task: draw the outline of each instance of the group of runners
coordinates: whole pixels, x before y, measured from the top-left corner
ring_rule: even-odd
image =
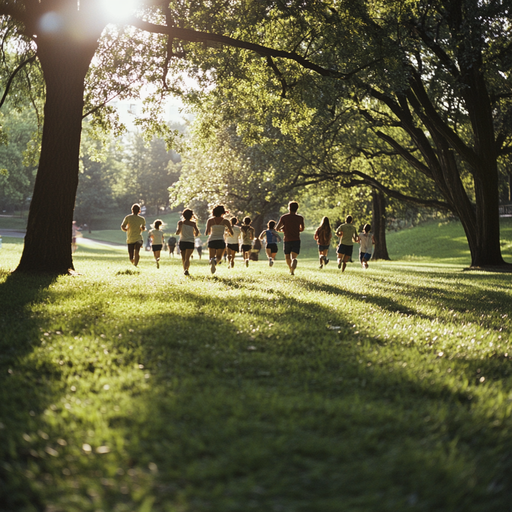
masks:
[[[214,207],[207,221],[204,235],[208,236],[209,267],[213,275],[226,254],[228,268],[234,268],[235,258],[238,252],[242,253],[244,264],[248,268],[254,239],[265,241],[269,267],[273,267],[278,250],[278,244],[282,239],[279,233],[283,233],[285,261],[292,276],[296,271],[301,245],[300,233],[305,229],[304,218],[297,213],[299,205],[295,200],[288,203],[288,213],[281,216],[277,223],[273,220],[268,221],[267,226],[257,237],[249,216],[244,217],[241,223],[237,217],[225,218],[229,213],[222,204]],[[336,234],[339,238],[337,249],[338,268],[344,271],[347,263],[352,259],[354,243],[360,243],[360,260],[362,267],[366,269],[372,253],[372,247],[375,242],[370,225],[366,224],[359,235],[352,223],[352,216],[347,216],[346,221],[337,228]],[[192,209],[186,208],[181,215],[181,219],[177,224],[176,233],[179,237],[178,245],[182,260],[184,275],[189,276],[190,260],[200,234],[195,215]],[[127,233],[128,252],[131,263],[137,267],[140,257],[140,250],[143,244],[142,232],[146,230],[146,221],[140,214],[140,205],[135,203],[132,207],[132,214],[125,217],[120,228]],[[320,269],[329,263],[328,253],[332,237],[332,232],[329,219],[324,217],[314,236],[318,245]],[[164,243],[163,222],[158,218],[152,225],[148,234],[157,268],[159,268],[160,257]]]

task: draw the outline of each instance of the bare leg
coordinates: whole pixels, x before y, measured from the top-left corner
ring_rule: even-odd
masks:
[[[342,267],[342,271],[343,273],[346,267],[346,263],[350,260],[350,256],[346,255],[343,255]]]
[[[133,262],[134,266],[137,266],[139,262],[140,256],[140,249],[142,245],[140,244],[135,244],[134,253],[134,257]]]
[[[190,258],[193,252],[193,249],[187,249],[184,251],[182,251],[182,261],[185,274],[186,275],[188,275],[188,271],[190,266]]]

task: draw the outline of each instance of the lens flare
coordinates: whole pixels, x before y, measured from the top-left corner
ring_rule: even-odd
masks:
[[[101,8],[111,21],[116,22],[123,21],[131,16],[134,12],[139,4],[139,0],[103,0],[101,3]]]
[[[44,14],[39,21],[41,31],[48,34],[55,33],[59,32],[63,27],[63,22],[62,17],[58,14],[54,12],[49,12]]]

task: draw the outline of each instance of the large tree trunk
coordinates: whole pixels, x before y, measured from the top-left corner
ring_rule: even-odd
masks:
[[[46,89],[45,117],[39,166],[29,213],[24,249],[17,271],[32,272],[45,272],[63,274],[73,270],[71,246],[73,212],[78,181],[80,144],[83,104],[84,80],[96,47],[92,42],[75,42],[72,36],[51,39],[40,35],[37,40],[39,57],[44,73]]]
[[[390,260],[387,248],[386,237],[386,199],[383,193],[379,190],[373,187],[372,188],[372,230],[374,234],[375,242],[375,246],[373,255],[373,259],[378,260]]]

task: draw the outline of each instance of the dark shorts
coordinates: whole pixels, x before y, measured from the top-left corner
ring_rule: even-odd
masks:
[[[251,251],[252,247],[252,245],[247,244],[243,244],[242,247],[242,252],[246,252]]]
[[[143,243],[142,241],[138,241],[138,242],[130,244],[128,244],[128,249],[130,260],[133,260],[135,252],[135,250],[140,251],[141,246],[142,248]]]
[[[228,243],[227,246],[227,248],[235,252],[239,252],[239,246],[238,244],[234,244]]]
[[[224,241],[222,240],[213,240],[208,242],[208,248],[215,249],[225,249],[226,245]]]
[[[152,245],[152,250],[153,252],[157,251],[161,251],[161,250],[163,246],[162,244],[157,244],[159,245]]]
[[[180,251],[191,250],[195,249],[194,248],[194,242],[180,241],[179,244]]]
[[[339,244],[337,249],[337,253],[340,254],[346,255],[347,256],[352,257],[353,251],[353,245],[349,245]]]
[[[266,245],[267,250],[270,250],[271,254],[279,252],[278,251],[278,245],[275,243],[271,243]]]
[[[300,252],[301,242],[299,239],[298,241],[294,241],[284,242],[284,253],[290,255],[288,254],[294,253],[299,254]]]
[[[324,251],[329,249],[330,247],[330,245],[318,245],[318,250],[320,251]]]
[[[371,258],[371,254],[369,253],[363,253],[361,252],[359,256],[361,263],[364,260],[369,261]]]

